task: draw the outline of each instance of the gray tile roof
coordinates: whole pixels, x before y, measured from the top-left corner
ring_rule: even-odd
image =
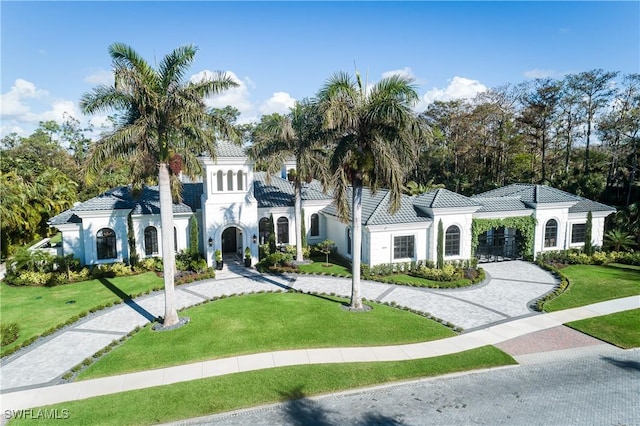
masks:
[[[477,202],[467,197],[442,188],[430,192],[418,195],[415,199],[414,204],[419,207],[432,209],[435,208],[450,208],[469,207],[480,206]]]
[[[362,223],[364,226],[408,223],[425,223],[433,220],[413,205],[413,197],[402,194],[401,198],[401,204],[399,210],[393,214],[389,213],[389,202],[390,194],[388,190],[380,189],[374,193],[368,188],[363,188],[362,201]],[[332,204],[321,211],[332,216],[337,216],[337,210],[335,204]],[[352,190],[350,187],[347,192],[349,211],[349,220],[351,220],[352,194]]]
[[[475,197],[472,199],[483,206],[475,212],[479,213],[484,212],[516,211],[527,210],[533,210],[527,207],[519,198],[507,196],[505,197]]]
[[[574,202],[575,204],[568,209],[570,213],[594,211],[608,211],[615,212],[614,208],[558,189],[543,185],[521,183],[517,183],[472,196],[471,198],[482,203],[482,199],[493,198],[517,198],[524,203],[531,206],[538,204],[548,204],[557,203]]]
[[[276,175],[272,175],[267,183],[267,176],[265,172],[256,172],[254,175],[254,195],[258,202],[258,207],[289,207],[294,205],[294,188],[291,182]],[[302,200],[331,200],[331,194],[323,194],[321,184],[315,180],[310,183],[304,183],[301,192]]]
[[[218,141],[216,145],[216,154],[218,158],[242,158],[247,157],[247,155],[244,147],[233,143],[228,141]]]
[[[114,188],[77,205],[70,209],[50,219],[48,223],[53,226],[69,223],[79,223],[82,221],[76,213],[90,211],[114,210],[123,209],[131,209],[133,214],[160,214],[158,186],[144,187],[140,193],[134,194],[129,186],[123,186]],[[203,188],[202,183],[185,183],[183,186],[183,192],[184,202],[173,204],[173,213],[189,213],[194,211],[200,207],[200,198],[198,194],[202,194]]]

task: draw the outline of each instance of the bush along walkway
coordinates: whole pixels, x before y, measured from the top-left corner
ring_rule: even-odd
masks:
[[[442,290],[434,290],[392,285],[365,281],[362,286],[363,296],[370,300],[408,308],[431,315],[458,329],[473,330],[515,318],[537,314],[528,309],[529,304],[554,288],[555,280],[551,275],[532,264],[523,261],[483,265],[487,273],[487,280],[484,284],[473,288]],[[162,292],[132,300],[89,317],[3,360],[1,375],[1,392],[6,392],[59,383],[63,375],[74,367],[132,331],[152,321],[163,313],[164,299]],[[294,289],[299,291],[349,296],[351,283],[349,279],[309,276],[285,276],[263,275],[246,268],[232,269],[227,268],[218,274],[216,279],[197,282],[176,287],[176,304],[180,310],[218,297],[263,291],[283,291]]]

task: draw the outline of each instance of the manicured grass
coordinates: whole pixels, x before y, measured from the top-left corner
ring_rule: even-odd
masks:
[[[617,313],[573,322],[566,324],[570,327],[589,335],[617,346],[626,349],[640,347],[640,309],[635,309]]]
[[[373,309],[367,312],[349,312],[341,308],[344,299],[295,293],[280,293],[276,294],[256,294],[222,299],[185,310],[179,315],[191,317],[191,322],[182,328],[168,332],[155,332],[146,327],[82,372],[79,377],[85,379],[237,355],[289,349],[400,344],[439,339],[456,335],[453,331],[439,323],[416,314],[387,306],[373,304]]]
[[[570,284],[567,290],[558,297],[544,304],[544,310],[548,312],[582,306],[603,301],[640,294],[640,270],[626,267],[620,267],[613,265],[602,266],[588,265],[571,265],[561,270],[569,279]]]
[[[82,401],[60,403],[46,409],[68,410],[69,418],[63,423],[78,425],[94,424],[111,425],[134,424],[148,424],[173,421],[233,410],[263,404],[302,398],[308,396],[382,383],[470,370],[516,364],[510,356],[492,346],[485,347],[445,356],[416,360],[396,362],[358,363],[296,366],[254,371],[204,379],[92,398]],[[22,420],[10,424],[27,424]],[[46,424],[47,420],[37,422]]]
[[[347,277],[351,277],[351,269],[344,266],[339,265],[331,263],[326,263],[323,261],[315,261],[314,263],[299,265],[299,270],[304,273],[311,274],[318,274],[333,275]]]
[[[155,288],[162,288],[163,282],[155,273],[148,273],[125,277],[107,278],[76,283],[53,287],[13,287],[0,282],[0,307],[2,323],[6,324],[14,322],[18,323],[20,328],[20,335],[16,342],[1,348],[2,354],[31,338],[41,335],[47,331],[72,320],[79,315],[97,307],[115,303],[122,300],[124,295],[137,294],[143,293]]]
[[[414,286],[417,287],[440,288],[454,288],[468,286],[472,281],[468,279],[463,279],[452,281],[434,281],[423,278],[411,276],[406,274],[396,274],[385,277],[381,277],[377,280],[385,283]]]

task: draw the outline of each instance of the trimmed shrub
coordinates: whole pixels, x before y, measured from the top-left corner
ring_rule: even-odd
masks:
[[[18,324],[14,322],[7,324],[0,324],[1,345],[4,346],[8,345],[14,342],[18,339],[19,335],[20,328]]]

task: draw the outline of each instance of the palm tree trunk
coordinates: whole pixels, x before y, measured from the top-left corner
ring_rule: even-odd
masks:
[[[305,259],[303,257],[302,242],[303,241],[302,234],[302,220],[305,220],[302,216],[301,197],[301,183],[299,178],[295,178],[295,190],[294,211],[295,221],[296,243],[296,261],[301,262]]]
[[[353,200],[352,204],[353,208],[352,221],[352,285],[351,308],[356,309],[362,309],[361,284],[360,274],[361,254],[361,237],[362,193],[362,182],[360,178],[355,178],[353,184]]]
[[[160,210],[162,234],[163,274],[164,278],[165,312],[163,326],[168,327],[177,324],[179,320],[175,305],[174,284],[174,271],[175,265],[173,221],[173,203],[171,193],[169,172],[167,163],[159,163],[159,179]]]

